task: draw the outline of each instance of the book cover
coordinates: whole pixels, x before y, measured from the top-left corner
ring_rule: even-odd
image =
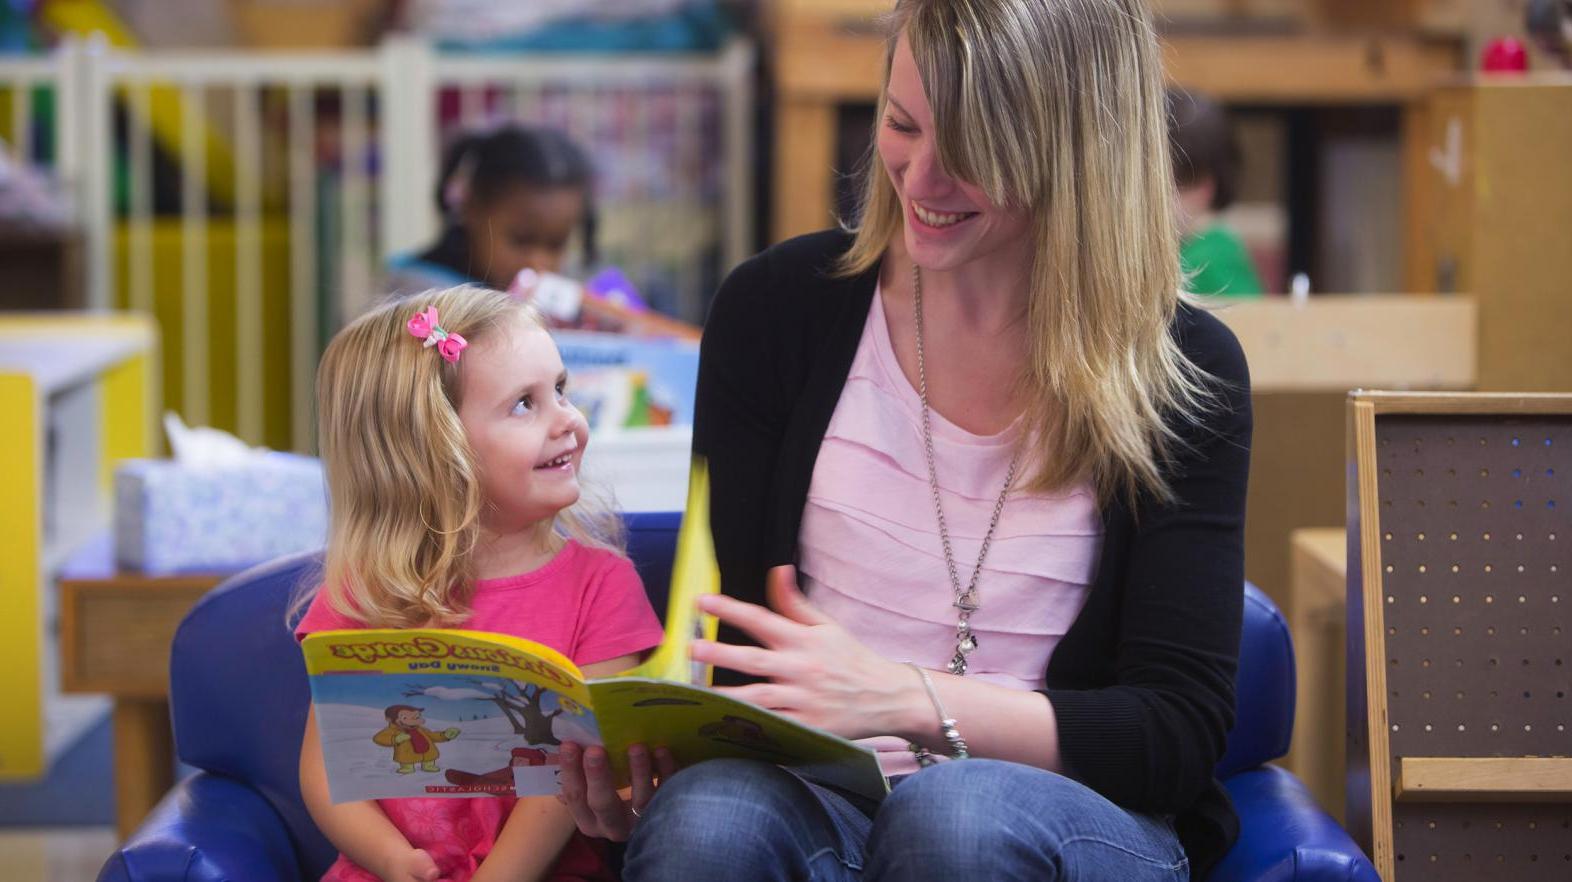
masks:
[[[562,741],[605,745],[621,782],[627,783],[626,748],[633,743],[669,747],[681,767],[717,757],[755,758],[799,768],[821,780],[878,800],[887,790],[873,751],[698,685],[641,677],[617,677],[586,682],[573,663],[549,647],[505,635],[459,630],[405,629],[324,631],[308,636],[303,644],[330,791],[334,802],[409,797],[455,797],[556,794],[558,757]]]
[[[558,754],[563,741],[606,746],[619,781],[627,783],[626,748],[633,743],[669,747],[680,767],[719,757],[761,759],[796,768],[824,782],[879,800],[888,790],[873,751],[753,705],[723,696],[707,688],[710,671],[687,658],[692,639],[715,636],[715,620],[696,613],[696,597],[719,588],[707,517],[708,487],[702,461],[691,472],[689,505],[678,538],[664,642],[645,663],[622,676],[587,682],[574,663],[550,647],[509,635],[450,629],[345,630],[317,632],[302,642],[331,796],[334,802],[411,797],[461,797],[546,795],[558,792]]]

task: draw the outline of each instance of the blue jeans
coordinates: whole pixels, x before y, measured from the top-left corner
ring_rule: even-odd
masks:
[[[1055,773],[1010,762],[973,759],[936,765],[900,780],[878,806],[808,781],[768,763],[748,760],[712,760],[683,770],[660,787],[629,841],[623,873],[626,881],[673,880],[680,882],[754,882],[758,880],[1046,880],[1116,880],[1132,882],[1186,882],[1189,865],[1170,823],[1162,817],[1127,812],[1081,784]]]

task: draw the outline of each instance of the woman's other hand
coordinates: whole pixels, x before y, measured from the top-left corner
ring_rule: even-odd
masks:
[[[767,597],[771,610],[722,595],[700,597],[700,609],[753,636],[761,646],[739,646],[708,641],[695,641],[691,651],[694,660],[764,678],[771,682],[718,689],[724,694],[774,710],[803,722],[849,739],[906,731],[914,714],[928,710],[920,679],[898,663],[888,660],[866,647],[812,605],[799,589],[794,566],[779,566],[768,572]]]

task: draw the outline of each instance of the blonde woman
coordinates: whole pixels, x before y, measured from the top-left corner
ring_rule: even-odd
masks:
[[[901,0],[893,13],[888,70],[859,220],[853,231],[811,235],[778,245],[735,270],[718,294],[703,341],[694,447],[710,461],[714,539],[726,593],[703,604],[723,622],[720,642],[697,645],[693,657],[733,672],[731,693],[879,748],[893,791],[876,806],[763,762],[709,762],[686,769],[625,803],[605,784],[605,754],[593,748],[564,770],[565,795],[583,832],[627,839],[626,880],[985,879],[1177,880],[1202,876],[1237,837],[1237,820],[1213,772],[1232,723],[1242,598],[1242,533],[1251,422],[1246,364],[1232,334],[1182,296],[1175,200],[1166,140],[1162,75],[1150,15],[1141,0]]]
[[[461,287],[397,299],[357,320],[334,337],[323,356],[318,379],[321,446],[332,505],[324,580],[295,630],[298,637],[323,629],[453,627],[513,634],[555,647],[594,677],[624,671],[661,640],[662,631],[633,566],[622,553],[615,514],[583,493],[577,476],[587,440],[587,423],[565,396],[566,376],[558,351],[534,310],[501,292]],[[300,756],[300,784],[306,808],[340,855],[323,878],[337,882],[477,882],[594,876],[603,865],[591,842],[574,839],[571,815],[553,798],[404,799],[334,804],[329,797],[315,715],[308,716]],[[437,733],[418,728],[420,708],[397,704],[411,740],[394,751],[399,774],[436,773],[434,742],[463,736],[457,727]]]

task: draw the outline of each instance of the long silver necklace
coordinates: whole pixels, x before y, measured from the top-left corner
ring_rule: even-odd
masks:
[[[921,405],[922,427],[928,474],[939,533],[950,580],[955,596],[953,607],[958,610],[955,651],[946,668],[951,674],[963,675],[967,672],[969,654],[977,648],[978,642],[971,629],[970,618],[980,607],[978,584],[983,565],[1020,461],[1021,447],[1017,445],[1009,466],[1002,490],[996,502],[968,585],[963,589],[960,581],[941,500],[936,471],[934,447],[926,379],[924,344],[924,315],[920,267],[913,264],[913,276],[918,388]]]

